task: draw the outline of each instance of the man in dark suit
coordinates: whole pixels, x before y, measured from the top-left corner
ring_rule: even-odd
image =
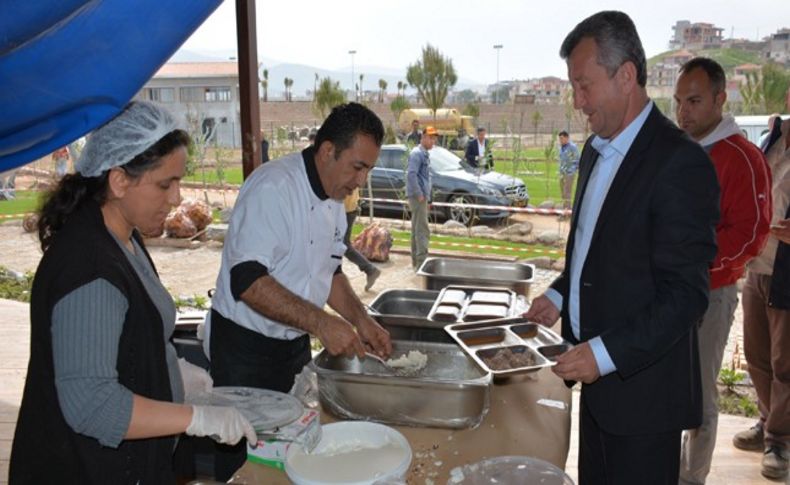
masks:
[[[469,165],[475,168],[488,169],[493,169],[493,158],[489,142],[486,138],[486,131],[484,127],[477,127],[477,138],[470,140],[466,147],[465,158]]]
[[[270,161],[269,152],[269,143],[266,138],[264,130],[260,130],[261,146],[261,162],[264,163]]]
[[[677,484],[678,478],[681,430],[697,427],[701,420],[700,377],[696,325],[708,305],[708,267],[716,253],[715,235],[719,190],[714,167],[702,149],[660,113],[646,94],[646,65],[644,51],[632,20],[622,12],[598,12],[580,23],[564,40],[559,54],[566,60],[576,108],[584,110],[594,134],[585,144],[580,163],[580,174],[566,252],[566,268],[545,293],[534,299],[526,317],[548,326],[562,316],[562,336],[575,346],[559,357],[553,372],[567,381],[581,381],[579,484]]]

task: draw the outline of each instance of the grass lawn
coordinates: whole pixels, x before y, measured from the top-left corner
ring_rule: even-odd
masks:
[[[564,251],[550,246],[540,245],[533,245],[475,237],[462,237],[436,234],[432,234],[430,240],[430,246],[435,249],[446,250],[454,250],[483,255],[492,254],[516,257],[520,259],[544,256],[549,256],[555,259],[564,255]],[[410,231],[390,230],[394,240],[393,247],[410,248]],[[360,224],[355,224],[352,230],[352,239],[361,232],[364,226]]]
[[[20,217],[3,217],[2,220],[21,219],[25,213],[33,212],[38,209],[40,192],[36,191],[29,191],[17,190],[15,196],[17,197],[13,200],[0,200],[0,215],[6,216],[9,215],[17,215]]]
[[[536,206],[545,200],[550,199],[556,202],[560,201],[560,190],[557,172],[557,163],[553,161],[547,164],[542,158],[542,149],[532,148],[521,154],[527,157],[516,161],[498,157],[512,157],[512,152],[506,151],[496,152],[496,171],[502,173],[520,178],[526,184],[531,204]],[[243,180],[241,166],[225,167],[225,183],[232,185],[241,185]],[[218,184],[217,173],[212,169],[205,169],[205,181],[210,184]],[[185,180],[199,183],[203,182],[203,174],[199,169],[194,174],[187,176]]]
[[[232,185],[241,185],[243,181],[243,173],[241,165],[224,168],[225,183]],[[216,184],[220,182],[216,172],[212,167],[205,170],[205,181],[210,184]],[[194,174],[186,176],[184,180],[192,182],[201,183],[204,181],[203,172],[198,168]]]

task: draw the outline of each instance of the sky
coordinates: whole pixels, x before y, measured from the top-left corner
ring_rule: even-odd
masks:
[[[680,0],[604,1],[564,0],[557,2],[538,2],[534,0],[477,0],[432,1],[396,0],[387,1],[338,0],[265,1],[256,1],[258,48],[259,58],[336,70],[350,70],[352,58],[348,51],[355,50],[353,61],[356,73],[364,72],[366,65],[401,70],[405,79],[406,67],[418,59],[423,46],[430,43],[453,61],[459,77],[486,84],[500,80],[523,79],[551,75],[567,78],[566,66],[557,53],[565,35],[582,19],[600,10],[623,10],[634,20],[648,58],[666,50],[676,20],[712,23],[724,29],[723,36],[756,40],[790,25],[790,0]],[[185,43],[183,49],[206,54],[236,52],[235,1],[226,0]],[[498,51],[499,59],[493,45],[503,45]]]

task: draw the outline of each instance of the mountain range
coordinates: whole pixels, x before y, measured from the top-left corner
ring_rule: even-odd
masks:
[[[309,98],[314,87],[316,73],[322,79],[327,77],[340,82],[340,87],[346,90],[353,89],[350,66],[336,70],[326,69],[302,64],[290,63],[263,57],[259,57],[259,62],[268,70],[269,78],[269,97],[273,99],[282,98],[285,89],[283,80],[287,77],[294,80],[291,91],[294,98]],[[387,92],[394,93],[397,89],[398,80],[405,83],[406,67],[401,71],[392,68],[377,66],[354,65],[354,84],[358,83],[360,74],[364,75],[362,88],[366,91],[377,92],[379,79],[383,79],[388,83]],[[172,56],[169,62],[212,62],[232,60],[236,60],[236,51],[203,51],[199,52],[181,49]],[[457,92],[468,88],[477,92],[485,93],[487,85],[467,78],[460,77],[454,88]],[[413,94],[415,90],[407,87],[407,94]]]

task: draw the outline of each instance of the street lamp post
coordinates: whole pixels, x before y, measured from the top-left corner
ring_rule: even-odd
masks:
[[[498,98],[497,94],[499,87],[499,53],[503,46],[502,44],[496,44],[492,46],[496,50],[497,56],[497,72],[495,89],[494,96],[494,104],[497,104],[498,100],[497,98]]]
[[[353,89],[355,101],[356,99],[356,95],[354,71],[354,55],[358,52],[355,50],[349,50],[348,52],[351,56],[351,89]]]

